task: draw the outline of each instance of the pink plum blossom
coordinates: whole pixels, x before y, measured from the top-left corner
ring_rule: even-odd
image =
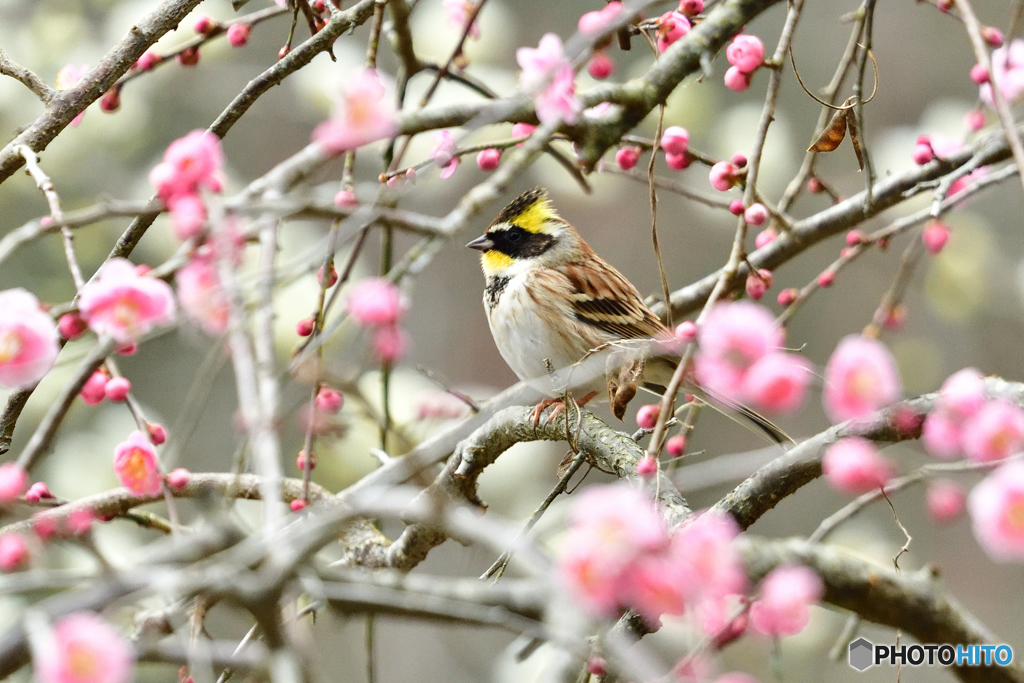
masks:
[[[757,36],[742,34],[736,36],[726,50],[727,61],[741,72],[749,74],[759,68],[763,64],[765,48],[761,40]]]
[[[374,330],[373,342],[374,350],[381,362],[390,365],[394,364],[404,356],[409,346],[408,335],[397,325],[381,325]]]
[[[726,398],[736,401],[744,400],[743,382],[745,374],[755,363],[782,344],[783,338],[781,330],[775,325],[773,317],[767,309],[749,302],[716,304],[698,331],[699,351],[695,359],[695,370],[698,381],[707,389]]]
[[[884,486],[895,473],[893,465],[877,451],[873,443],[861,437],[848,437],[840,440],[828,447],[822,461],[822,470],[827,481],[837,490],[853,495],[858,495]]]
[[[926,416],[922,429],[922,441],[927,451],[935,457],[942,459],[953,459],[962,452],[963,422],[977,414],[986,401],[984,381],[980,372],[974,368],[965,368],[950,376],[942,385],[934,409]]]
[[[823,402],[826,413],[833,423],[864,417],[897,400],[900,394],[900,380],[894,359],[886,346],[877,340],[857,335],[849,335],[841,341],[827,363],[824,374]]]
[[[993,560],[1001,562],[1011,561],[1024,562],[1024,462],[1014,461],[1001,466],[978,484],[968,496],[968,508],[975,537],[984,550]]]
[[[691,17],[699,14],[704,11],[704,0],[681,0],[679,4],[679,11]]]
[[[60,345],[57,327],[50,315],[43,311],[36,296],[21,288],[0,291],[0,385],[10,388],[29,388],[39,382],[51,368],[60,350]]]
[[[201,326],[204,331],[212,336],[218,336],[228,328],[229,305],[216,267],[209,259],[195,258],[177,271],[175,278],[178,292],[178,299],[183,311],[188,318]]]
[[[0,505],[7,504],[17,499],[25,490],[28,483],[28,474],[21,466],[13,462],[7,462],[0,465]]]
[[[809,363],[805,360],[793,354],[775,352],[767,354],[754,363],[744,375],[741,392],[747,402],[756,409],[778,413],[788,413],[798,409],[803,401],[808,386],[813,376]]]
[[[999,399],[989,401],[972,417],[964,423],[962,442],[964,452],[968,459],[978,462],[985,462],[1003,459],[1020,451],[1024,445],[1024,410],[1009,401]]]
[[[223,155],[219,139],[215,135],[204,130],[195,130],[171,143],[165,152],[163,161],[150,172],[150,180],[165,203],[171,197],[189,194],[196,194],[202,188],[217,192],[224,185],[220,175],[223,164]]]
[[[741,71],[738,67],[733,66],[726,70],[723,81],[727,88],[736,92],[742,92],[746,90],[750,87],[751,79],[751,74],[746,72]]]
[[[427,390],[420,393],[416,401],[417,419],[422,420],[434,419],[447,420],[465,417],[470,409],[466,403],[454,394],[446,391]]]
[[[27,564],[29,557],[28,547],[24,539],[20,534],[14,533],[0,535],[0,571],[5,572],[11,572],[16,570]]]
[[[442,0],[442,5],[445,12],[448,23],[454,28],[460,32],[465,30],[470,18],[475,10],[476,3],[471,0]],[[480,39],[480,31],[478,22],[474,21],[469,27],[468,36],[474,39]]]
[[[1013,104],[1024,97],[1024,40],[1016,39],[1006,45],[1000,47],[992,52],[991,57],[992,71],[990,82],[985,83],[980,86],[980,96],[983,101],[990,106],[994,106],[992,87],[993,82],[999,89],[1007,103]]]
[[[443,180],[451,177],[454,173],[459,164],[460,160],[456,155],[457,150],[455,141],[450,131],[446,130],[434,131],[435,146],[430,154],[436,165],[442,169],[440,176]]]
[[[84,76],[88,73],[89,67],[86,63],[78,67],[72,64],[67,64],[58,71],[55,84],[58,91],[64,91],[72,88],[79,83]],[[77,127],[85,115],[85,111],[81,111],[70,123],[70,127]]]
[[[168,198],[167,204],[171,217],[175,235],[180,240],[184,241],[201,233],[206,221],[207,215],[206,209],[202,199],[198,194],[180,194]]]
[[[341,95],[341,99],[331,118],[317,126],[312,138],[321,145],[333,156],[380,139],[398,134],[398,126],[393,105],[385,96],[385,90],[376,71],[372,69],[366,69],[347,81]]]
[[[937,158],[945,158],[957,153],[963,148],[964,143],[960,140],[938,134],[933,134],[928,137],[932,150]],[[947,196],[953,196],[960,192],[970,184],[986,176],[988,172],[988,167],[981,167],[964,176],[958,178],[950,185]]]
[[[931,456],[944,460],[953,460],[962,452],[962,424],[946,412],[939,410],[934,410],[927,415],[922,426],[922,443]]]
[[[172,289],[164,282],[152,277],[140,276],[130,262],[122,258],[115,258],[104,263],[97,275],[82,288],[79,301],[80,312],[93,331],[100,335],[107,335],[122,344],[132,343],[156,326],[173,323],[175,316],[175,305]]]
[[[126,683],[131,679],[132,665],[132,652],[128,641],[103,619],[91,612],[79,612],[64,617],[55,624],[52,640],[46,643],[46,651],[38,653],[38,657],[34,663],[36,676],[40,683]]]
[[[575,74],[570,66],[564,66],[556,71],[550,84],[537,95],[535,100],[537,117],[543,123],[553,123],[561,121],[571,124],[576,122],[582,109],[582,104],[575,94]]]
[[[571,64],[565,55],[562,42],[558,35],[553,33],[546,33],[540,40],[537,48],[522,47],[517,49],[516,54],[517,61],[521,69],[519,80],[521,88],[526,91],[533,91],[544,85],[556,71]]]
[[[370,278],[357,283],[350,292],[348,302],[348,309],[349,313],[357,323],[363,326],[384,326],[395,325],[398,321],[405,308],[404,298],[398,287],[383,278]]]
[[[809,606],[820,601],[824,591],[823,583],[819,575],[806,566],[779,566],[768,574],[762,582],[759,599],[753,602],[750,609],[750,622],[754,629],[765,635],[777,637],[797,634],[805,627],[809,618]]]
[[[583,107],[575,94],[575,75],[570,62],[564,53],[561,39],[555,33],[547,33],[541,39],[537,48],[519,48],[516,54],[518,63],[522,70],[520,74],[520,87],[527,92],[535,93],[537,115],[543,124],[561,121],[574,124]]]
[[[578,21],[578,28],[579,32],[589,36],[593,36],[606,32],[619,19],[619,15],[622,9],[622,2],[614,1],[609,3],[599,10],[588,12],[582,15]]]
[[[138,495],[154,495],[160,492],[162,478],[155,450],[146,435],[137,430],[130,434],[127,441],[118,445],[114,452],[114,471],[122,485],[132,493]]]
[[[964,511],[967,495],[963,486],[955,480],[949,479],[936,479],[929,482],[926,489],[926,503],[928,512],[932,519],[940,523],[947,523],[954,520]]]
[[[688,33],[692,27],[688,17],[679,11],[668,11],[660,17],[659,24],[657,31],[657,45],[659,53],[663,53],[673,44]]]

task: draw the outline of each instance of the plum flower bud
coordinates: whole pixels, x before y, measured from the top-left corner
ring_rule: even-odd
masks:
[[[24,492],[28,482],[28,474],[21,466],[11,462],[0,464],[0,506],[12,502],[16,499]]]
[[[818,275],[817,281],[818,285],[823,288],[827,288],[831,286],[834,282],[835,278],[835,274],[832,270],[827,270]]]
[[[405,307],[401,291],[392,283],[382,278],[371,278],[360,282],[353,287],[349,296],[348,305],[349,313],[358,324],[365,326],[391,326],[397,323]]]
[[[247,44],[250,36],[250,28],[249,24],[243,23],[237,23],[228,27],[226,32],[228,43],[234,47],[241,47]]]
[[[26,501],[30,503],[37,503],[44,499],[53,498],[53,496],[45,482],[40,481],[31,485],[25,494]]]
[[[750,622],[754,629],[763,634],[777,637],[793,635],[803,630],[809,619],[808,606],[819,602],[824,592],[824,585],[819,575],[809,568],[802,566],[781,566],[772,570],[762,582],[759,599],[752,603],[750,610]]]
[[[976,109],[969,112],[965,117],[965,125],[967,129],[973,132],[980,131],[985,125],[985,115],[983,111],[979,109]]]
[[[587,672],[594,676],[604,676],[607,672],[607,663],[603,657],[591,657],[587,663]]]
[[[764,45],[757,36],[741,34],[736,36],[726,50],[726,56],[729,63],[745,74],[750,74],[762,65],[764,58]]]
[[[143,72],[151,70],[160,60],[161,56],[157,53],[151,50],[148,50],[139,58],[133,66],[133,68]]]
[[[749,225],[760,226],[766,221],[769,215],[767,208],[762,203],[754,203],[744,211],[744,219]]]
[[[729,89],[738,92],[742,92],[748,89],[751,81],[751,77],[750,73],[741,71],[738,67],[732,66],[726,72],[724,76],[724,83]]]
[[[132,650],[126,639],[105,621],[92,612],[77,612],[64,617],[55,623],[52,639],[48,639],[43,651],[36,653],[34,664],[36,676],[40,683],[127,683],[132,677]]]
[[[619,17],[622,7],[621,2],[615,1],[609,3],[600,10],[588,12],[582,15],[578,22],[578,29],[580,33],[591,36],[603,33],[609,29]]]
[[[187,486],[191,476],[191,472],[185,468],[177,468],[168,473],[166,478],[168,485],[175,490],[180,490]]]
[[[688,343],[693,341],[697,336],[697,325],[692,321],[684,321],[675,327],[674,335],[679,342],[684,343]]]
[[[308,504],[305,500],[299,499],[293,499],[289,504],[290,510],[297,513],[306,508]]]
[[[671,154],[666,154],[666,163],[668,167],[674,170],[683,170],[689,166],[690,161],[686,154],[675,155]]]
[[[792,288],[787,288],[779,293],[777,297],[777,303],[781,306],[786,307],[791,305],[799,296],[799,290]]]
[[[157,460],[156,452],[146,436],[141,431],[133,431],[129,436],[127,441],[120,444],[115,448],[114,461],[114,471],[122,485],[135,495],[155,495],[160,492],[162,479]]]
[[[176,55],[176,60],[183,66],[194,66],[199,63],[200,55],[199,46],[192,46],[184,49]]]
[[[990,78],[990,74],[987,68],[980,63],[973,66],[970,71],[970,77],[973,82],[979,85],[981,85],[989,82]]]
[[[492,171],[498,168],[500,161],[500,150],[493,148],[488,148],[479,152],[476,158],[476,162],[479,168],[484,171]]]
[[[751,273],[746,280],[746,292],[753,300],[760,300],[766,291],[771,287],[773,280],[772,273],[766,269],[759,269],[757,273]]]
[[[654,429],[660,413],[660,406],[657,404],[649,404],[641,407],[637,413],[636,420],[639,427],[643,429]]]
[[[951,230],[949,226],[936,220],[932,220],[923,229],[921,235],[922,241],[929,254],[933,255],[937,255],[941,252],[948,241],[951,234]]]
[[[678,126],[671,126],[665,129],[661,139],[661,147],[665,150],[667,154],[680,155],[687,153],[690,136],[688,132],[685,128]]]
[[[948,523],[956,519],[965,509],[967,494],[963,486],[953,479],[936,479],[929,482],[926,489],[926,504],[929,515],[935,521],[939,523]]]
[[[666,451],[673,457],[681,457],[685,451],[686,441],[685,435],[677,434],[666,441]]]
[[[100,107],[102,111],[109,112],[116,111],[120,106],[120,101],[119,90],[116,88],[112,88],[106,92],[100,101]]]
[[[690,17],[696,16],[704,11],[704,4],[703,0],[681,0],[679,7],[679,11]]]
[[[688,18],[680,12],[676,11],[670,11],[662,15],[659,21],[657,32],[657,45],[659,53],[663,53],[670,46],[688,33],[691,28],[691,24]]]
[[[828,447],[822,461],[822,471],[827,481],[837,490],[852,495],[859,495],[884,486],[895,474],[894,466],[882,456],[871,442],[861,437],[849,437],[840,440]]]
[[[594,78],[598,80],[603,80],[609,77],[614,70],[614,62],[604,51],[597,51],[591,58],[588,63],[587,69],[589,74]]]
[[[774,241],[778,234],[774,229],[768,228],[758,233],[755,237],[755,247],[759,250]]]
[[[78,313],[69,313],[61,316],[58,320],[58,329],[62,337],[67,340],[72,340],[77,338],[83,334],[88,328],[88,326]]]
[[[206,15],[200,15],[194,23],[193,27],[195,32],[200,35],[206,35],[213,31],[219,24]]]
[[[999,29],[992,26],[985,26],[981,28],[980,34],[987,44],[996,48],[1001,47],[1004,41],[1004,33]]]
[[[104,392],[107,399],[113,402],[121,402],[125,401],[131,389],[131,383],[126,377],[114,377],[107,381],[105,385]]]
[[[637,476],[647,479],[655,475],[658,469],[658,463],[657,459],[650,455],[646,455],[638,461],[636,468]]]
[[[0,535],[0,571],[5,572],[11,572],[16,570],[27,564],[29,559],[28,547],[21,535],[14,533]]]
[[[618,149],[615,156],[616,162],[620,169],[625,170],[629,170],[635,167],[638,162],[640,154],[640,148],[633,146],[628,146]]]
[[[341,190],[335,194],[333,201],[335,205],[340,208],[349,208],[358,206],[358,200],[354,192],[350,190]]]
[[[156,423],[146,423],[146,430],[150,440],[155,445],[160,445],[166,442],[167,438],[167,430],[162,424]]]
[[[299,321],[296,325],[296,332],[298,336],[306,337],[313,333],[314,327],[314,320],[310,318],[306,318]]]
[[[336,414],[341,410],[343,403],[343,395],[338,391],[329,387],[321,387],[317,393],[315,401],[317,409],[325,413],[332,414]]]
[[[927,164],[934,159],[934,153],[930,144],[926,142],[919,142],[914,145],[915,146],[912,152],[912,159],[916,164],[921,165]]]
[[[404,331],[396,325],[386,325],[377,328],[374,333],[373,343],[374,349],[381,363],[389,365],[393,365],[404,355],[408,348],[408,338]]]
[[[726,191],[730,189],[738,183],[738,169],[730,161],[720,161],[711,168],[709,175],[709,179],[712,186],[717,190],[722,191]]]
[[[109,377],[105,371],[101,369],[94,372],[87,381],[80,392],[80,396],[87,405],[94,405],[102,402],[105,397],[105,388]]]

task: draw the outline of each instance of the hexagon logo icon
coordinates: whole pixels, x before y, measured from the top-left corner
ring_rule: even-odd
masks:
[[[862,637],[855,640],[849,644],[849,650],[848,661],[850,666],[858,671],[862,672],[874,665],[873,658],[873,643]]]

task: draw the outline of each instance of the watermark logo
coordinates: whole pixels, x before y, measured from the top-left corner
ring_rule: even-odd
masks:
[[[875,665],[932,666],[1008,666],[1013,660],[1014,653],[1009,645],[979,645],[923,644],[897,645],[875,644],[865,638],[861,637],[849,643],[848,662],[851,667],[862,672]]]

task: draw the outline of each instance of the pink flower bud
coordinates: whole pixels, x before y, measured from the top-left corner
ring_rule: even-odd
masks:
[[[967,129],[973,132],[980,131],[985,125],[985,114],[981,109],[976,109],[969,112],[965,117],[965,125]]]
[[[737,66],[732,66],[725,72],[724,81],[726,87],[736,92],[742,92],[749,88],[750,84],[750,74],[742,71]]]
[[[660,406],[657,404],[649,404],[641,407],[638,412],[636,418],[638,426],[644,429],[654,429],[660,413]]]
[[[649,478],[655,475],[658,470],[658,464],[657,459],[650,455],[646,455],[638,461],[636,469],[637,475],[642,478]]]
[[[816,194],[824,192],[825,188],[821,181],[816,178],[811,177],[807,182],[807,190],[809,193]]]
[[[296,325],[296,332],[298,336],[306,337],[313,333],[315,321],[311,318],[306,318],[299,321]]]
[[[394,284],[382,278],[372,278],[361,281],[353,287],[348,299],[348,312],[358,324],[365,326],[390,326],[396,324],[405,308],[401,292]]]
[[[93,523],[96,519],[94,511],[90,508],[79,508],[71,511],[66,520],[66,526],[67,532],[73,536],[83,536],[89,532]]]
[[[408,337],[397,325],[378,327],[374,334],[374,349],[380,361],[385,364],[391,365],[398,361],[405,353],[408,347]]]
[[[72,340],[77,338],[83,334],[87,329],[87,325],[78,313],[69,313],[61,316],[58,321],[58,328],[62,337],[67,340]]]
[[[990,78],[989,71],[981,64],[975,64],[970,71],[970,77],[973,82],[979,85],[981,85],[989,82]]]
[[[349,190],[341,190],[335,194],[333,201],[335,205],[340,208],[348,208],[358,206],[358,201],[353,191]]]
[[[622,3],[617,1],[608,3],[605,7],[600,10],[588,12],[581,16],[578,22],[578,30],[585,35],[596,35],[604,32],[617,20],[622,8]]]
[[[492,147],[479,152],[476,158],[476,162],[479,168],[484,171],[493,171],[499,167],[501,151]]]
[[[298,512],[304,509],[307,505],[306,501],[299,499],[295,499],[290,502],[289,506],[292,512]]]
[[[684,154],[678,155],[666,154],[666,163],[668,167],[674,170],[683,170],[689,166],[690,162],[688,157]]]
[[[296,459],[296,466],[298,470],[305,471],[308,462],[310,470],[315,469],[317,463],[317,459],[314,453],[311,458],[307,458],[306,451],[301,449]]]
[[[30,503],[36,503],[45,498],[51,498],[53,497],[45,482],[40,481],[31,485],[25,495],[26,501]]]
[[[730,202],[729,209],[730,213],[737,216],[744,213],[745,208],[741,199],[737,199]]]
[[[686,442],[685,436],[681,434],[677,434],[666,441],[666,451],[673,457],[678,457],[682,456],[685,450]]]
[[[688,16],[692,17],[698,15],[704,11],[704,4],[703,0],[681,0],[679,7],[679,11]]]
[[[746,283],[746,289],[748,296],[755,300],[760,300],[773,283],[773,275],[768,269],[759,269],[756,275],[752,273],[748,276]]]
[[[343,403],[343,395],[338,391],[329,387],[321,387],[317,394],[315,401],[317,409],[325,413],[332,414],[336,414],[341,410]]]
[[[758,249],[762,248],[774,241],[777,236],[777,232],[771,228],[760,231],[755,238],[755,247]]]
[[[727,48],[726,53],[727,60],[741,72],[749,75],[763,64],[765,50],[762,42],[758,37],[751,35],[741,34],[736,36]]]
[[[680,155],[687,153],[690,135],[685,128],[678,126],[669,126],[663,133],[661,140],[661,146],[667,154]]]
[[[638,162],[640,154],[640,148],[632,146],[626,146],[618,149],[615,156],[616,162],[621,170],[629,170],[635,167]]]
[[[963,486],[953,479],[937,479],[929,482],[926,491],[926,503],[928,512],[932,519],[939,523],[947,523],[953,521],[962,514],[965,509],[967,494]]]
[[[0,506],[12,502],[25,491],[28,481],[28,474],[21,466],[11,462],[0,464]]]
[[[105,93],[100,102],[101,111],[110,112],[116,111],[120,106],[120,98],[118,89],[114,88]]]
[[[11,572],[20,568],[28,562],[29,556],[28,547],[21,535],[14,533],[0,535],[0,571],[7,572]]]
[[[605,52],[595,52],[588,63],[587,71],[594,78],[598,80],[603,80],[609,77],[614,69],[614,62]]]
[[[604,676],[607,672],[607,664],[604,658],[600,657],[591,657],[587,663],[587,669],[590,674],[596,676]]]
[[[746,156],[741,153],[736,153],[731,157],[731,162],[739,169],[745,168],[748,162]]]
[[[194,24],[194,29],[197,34],[202,35],[206,35],[216,28],[218,24],[208,16],[204,15],[200,15],[196,20]]]
[[[939,10],[944,13],[948,13],[952,8],[953,4],[953,0],[937,0],[936,5]]]
[[[838,490],[851,495],[858,495],[884,486],[895,474],[894,466],[882,456],[871,442],[860,437],[848,437],[840,440],[828,447],[822,461],[822,470],[827,481]]]
[[[136,69],[140,71],[148,71],[154,67],[161,59],[159,54],[150,50],[142,55],[133,66]]]
[[[883,326],[887,329],[894,330],[902,328],[904,324],[906,316],[906,311],[905,307],[901,305],[897,305],[887,311],[886,316],[883,322]]]
[[[529,137],[536,130],[536,126],[526,123],[517,123],[513,125],[512,134],[512,138],[520,138]]]
[[[928,223],[922,231],[922,241],[928,253],[934,256],[940,253],[948,241],[951,234],[951,229],[946,225],[934,219]]]
[[[657,33],[657,46],[659,54],[664,52],[670,46],[688,33],[691,28],[691,24],[688,18],[683,14],[677,11],[665,12],[660,18]]]
[[[105,397],[105,390],[106,384],[109,378],[105,371],[101,370],[97,370],[87,381],[80,392],[80,396],[87,405],[94,405],[102,402]]]
[[[278,54],[278,58],[279,60],[283,59],[289,54],[290,50],[289,46],[285,45],[280,48]]]
[[[760,203],[754,203],[744,211],[744,219],[749,225],[760,226],[767,220],[769,213],[764,205]]]
[[[329,272],[326,285],[328,288],[334,286],[337,282],[339,277],[337,271],[332,265]],[[317,282],[322,286],[324,285],[323,268],[321,265],[317,272]]]
[[[228,42],[234,47],[241,47],[247,44],[250,36],[250,26],[244,23],[240,23],[229,26],[226,33]]]
[[[176,55],[177,61],[183,66],[194,66],[198,64],[200,58],[200,54],[198,46],[186,48]]]
[[[696,339],[697,333],[697,325],[692,321],[685,321],[676,326],[674,333],[676,339],[682,343],[688,343]]]
[[[824,271],[818,276],[817,281],[818,285],[823,288],[830,287],[834,282],[835,276],[834,272],[830,271]]]
[[[850,247],[866,243],[867,239],[866,235],[860,230],[855,229],[848,232],[846,236],[846,242]]]
[[[1001,47],[1004,42],[1004,33],[999,29],[992,26],[985,26],[981,28],[980,33],[985,42],[992,47]]]
[[[799,295],[799,290],[791,287],[780,292],[777,298],[777,301],[780,306],[786,307],[792,304],[796,300]]]
[[[934,159],[934,153],[930,144],[924,143],[919,143],[915,145],[912,154],[912,158],[915,163],[919,165],[923,165],[928,163]]]
[[[125,401],[131,389],[131,383],[126,377],[115,377],[110,379],[106,382],[104,392],[107,399],[113,402],[121,402]]]
[[[738,169],[730,161],[720,161],[711,168],[709,175],[709,180],[711,184],[716,190],[723,191],[727,191],[737,184],[738,180]]]
[[[147,423],[145,427],[151,441],[155,445],[160,445],[166,442],[167,438],[167,433],[166,429],[162,424],[156,423]]]
[[[190,480],[191,474],[189,470],[185,468],[176,468],[167,474],[167,483],[173,490],[180,490],[187,486]]]

